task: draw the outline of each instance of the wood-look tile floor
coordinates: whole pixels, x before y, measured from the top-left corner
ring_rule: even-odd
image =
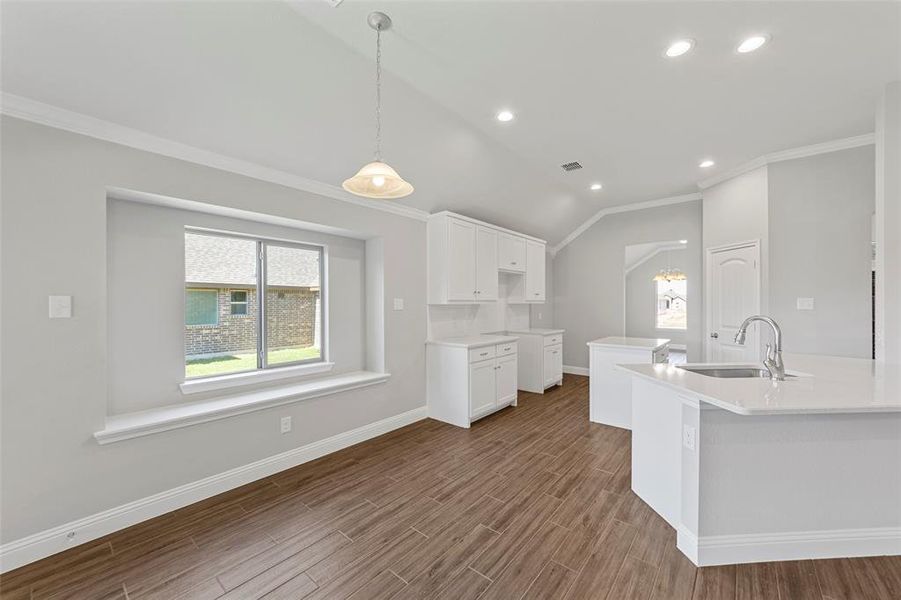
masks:
[[[563,386],[543,395],[521,393],[519,405],[482,420],[466,431],[430,419],[130,528],[12,572],[0,578],[0,596],[9,599],[290,599],[369,600],[421,598],[503,600],[550,598],[573,599],[885,599],[901,597],[901,557],[889,557],[769,563],[696,569],[675,547],[675,532],[630,491],[629,432],[588,422],[588,381],[584,377],[566,376]]]

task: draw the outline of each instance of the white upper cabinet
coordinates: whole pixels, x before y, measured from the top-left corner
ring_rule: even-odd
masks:
[[[451,301],[471,301],[476,298],[477,287],[475,266],[476,260],[476,226],[470,223],[449,219],[446,226],[448,260],[446,269],[447,279],[447,299]]]
[[[545,281],[545,272],[546,268],[545,257],[545,244],[527,240],[526,246],[525,302],[545,302],[546,298]]]
[[[498,297],[498,231],[486,227],[478,226],[476,230],[475,263],[476,285],[476,296],[478,301],[496,301]]]
[[[499,272],[504,271],[521,280],[521,285],[507,286],[517,290],[515,298],[509,298],[509,302],[544,302],[544,242],[459,215],[444,212],[430,216],[427,227],[428,245],[428,300],[430,304],[446,304],[492,302],[498,300]],[[530,252],[540,255],[540,263],[530,267]],[[529,287],[528,281],[533,268],[535,281],[540,280],[540,286]],[[533,294],[525,295],[527,287]]]
[[[526,239],[522,237],[506,233],[499,233],[498,238],[498,252],[499,256],[498,265],[501,270],[516,272],[524,272],[526,269]]]

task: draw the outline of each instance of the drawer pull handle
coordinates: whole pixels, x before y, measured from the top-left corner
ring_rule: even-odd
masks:
[[[482,352],[484,353],[480,353],[480,356],[487,356],[488,352]]]
[[[506,347],[505,349],[504,347],[504,351],[509,351],[510,349],[510,347]]]
[[[512,265],[516,265],[517,263],[516,261],[512,261],[511,264]]]

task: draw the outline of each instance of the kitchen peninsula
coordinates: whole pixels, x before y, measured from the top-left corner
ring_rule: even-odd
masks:
[[[886,367],[870,360],[822,356],[786,355],[787,377],[783,382],[761,377],[730,377],[729,370],[749,365],[675,365],[661,364],[621,365],[616,368],[632,376],[632,489],[677,530],[677,547],[698,566],[794,559],[901,554],[901,383],[897,367]],[[690,370],[710,372],[714,367],[719,378]]]

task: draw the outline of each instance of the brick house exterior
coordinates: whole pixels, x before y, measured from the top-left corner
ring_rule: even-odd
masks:
[[[257,341],[256,317],[258,308],[254,262],[255,244],[248,241],[202,235],[186,234],[186,295],[198,292],[216,294],[215,320],[207,313],[207,323],[185,325],[185,356],[196,358],[256,351]],[[317,336],[320,294],[318,257],[313,262],[313,252],[273,252],[267,264],[269,275],[266,303],[268,339],[266,344],[271,351],[283,348],[318,346],[319,341]],[[233,310],[232,292],[237,292],[247,301],[238,303],[237,310]]]
[[[218,299],[218,325],[187,325],[185,331],[185,351],[188,356],[206,356],[239,352],[256,352],[256,321],[257,301],[255,288],[216,288]],[[315,345],[317,304],[319,300],[319,290],[289,288],[276,288],[268,290],[267,317],[270,336],[267,342],[270,350],[282,348]],[[247,314],[231,315],[231,291],[247,291]]]

